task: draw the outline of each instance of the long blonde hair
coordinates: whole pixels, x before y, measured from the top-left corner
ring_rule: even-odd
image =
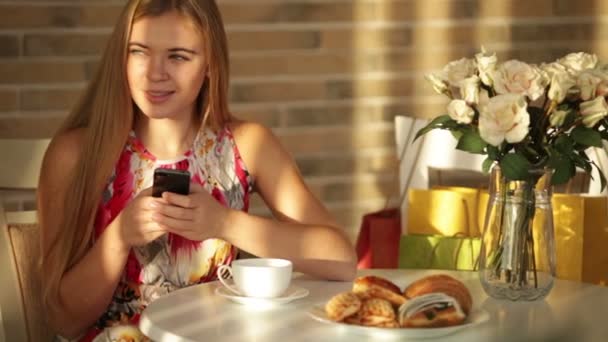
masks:
[[[53,307],[57,304],[61,276],[79,261],[91,246],[95,219],[102,194],[132,128],[136,111],[135,105],[131,97],[127,81],[126,70],[128,43],[133,23],[142,17],[157,16],[173,11],[193,21],[201,33],[208,67],[208,74],[196,101],[197,120],[215,130],[219,129],[230,121],[228,101],[229,66],[227,41],[220,12],[214,0],[130,0],[121,14],[107,45],[97,72],[80,100],[55,136],[83,127],[85,138],[78,165],[71,177],[71,182],[66,194],[66,200],[72,207],[63,213],[61,231],[52,242],[42,261],[42,268],[53,271],[46,274],[43,294],[45,305]]]

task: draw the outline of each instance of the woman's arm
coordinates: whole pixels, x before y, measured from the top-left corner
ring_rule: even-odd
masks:
[[[256,189],[278,220],[263,218],[236,211],[231,211],[222,230],[223,237],[237,246],[253,254],[263,257],[273,256],[293,260],[296,270],[330,279],[345,280],[352,280],[356,270],[356,256],[352,245],[342,230],[319,200],[311,192],[304,182],[293,159],[270,130],[261,125],[253,123],[237,122],[231,126],[236,142],[244,162],[255,179]]]
[[[256,181],[256,186],[261,195],[278,220],[262,218],[222,206],[206,191],[200,185],[192,184],[190,195],[181,195],[167,192],[163,193],[163,202],[158,202],[153,219],[164,229],[193,240],[203,240],[209,238],[221,238],[230,242],[239,248],[261,257],[277,257],[291,260],[296,270],[334,280],[353,280],[356,270],[356,256],[351,244],[328,212],[305,185],[292,159],[269,130],[259,124],[237,124],[233,130],[242,158]]]
[[[105,230],[80,261],[62,274],[56,300],[51,302],[60,303],[56,306],[48,308],[47,317],[57,333],[67,338],[75,338],[87,330],[102,314],[110,303],[123,271],[130,249],[130,245],[120,228],[124,219],[120,214]],[[83,140],[83,131],[74,131],[54,139],[44,158],[38,191],[38,208],[40,215],[43,254],[47,254],[53,240],[57,236],[61,239],[62,231],[61,226],[62,214],[72,209],[70,204],[65,202],[67,189],[70,184],[69,177],[75,170]],[[50,264],[44,272],[59,272],[58,268]]]
[[[332,280],[351,281],[355,275],[355,256],[351,246],[346,237],[336,228],[332,226],[320,224],[293,223],[254,216],[241,211],[231,210],[223,227],[219,229],[219,237],[232,243],[236,246],[260,257],[269,257],[289,259],[294,263],[295,270],[316,276]]]

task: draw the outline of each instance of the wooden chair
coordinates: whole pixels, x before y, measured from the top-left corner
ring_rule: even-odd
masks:
[[[0,139],[0,211],[0,271],[0,283],[3,287],[0,291],[0,331],[0,340],[4,336],[6,341],[51,341],[52,336],[44,318],[41,297],[41,273],[38,264],[41,258],[39,230],[35,211],[31,210],[35,208],[35,190],[37,186],[42,159],[49,143],[48,139],[29,140],[15,139]]]
[[[0,305],[2,320],[6,341],[52,341],[52,334],[46,323],[41,297],[41,284],[39,263],[41,259],[40,241],[39,232],[35,211],[5,212],[0,206],[0,270],[0,282],[4,288],[0,292]]]

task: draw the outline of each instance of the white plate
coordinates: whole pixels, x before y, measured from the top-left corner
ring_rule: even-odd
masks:
[[[467,319],[464,324],[450,327],[432,328],[384,328],[368,327],[337,322],[330,320],[325,313],[324,303],[313,306],[308,313],[312,318],[323,323],[330,324],[356,334],[372,337],[393,338],[414,338],[418,339],[425,338],[435,338],[449,335],[461,330],[475,326],[485,322],[489,320],[489,315],[485,310],[479,309],[473,310]]]
[[[310,293],[307,289],[297,286],[291,285],[282,296],[273,298],[257,298],[238,295],[221,285],[215,289],[215,294],[240,304],[249,305],[256,305],[261,306],[286,304],[292,301],[306,297]]]

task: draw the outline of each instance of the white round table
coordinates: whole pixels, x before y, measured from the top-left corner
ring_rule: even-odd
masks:
[[[335,294],[350,289],[353,283],[324,281],[298,275],[294,280],[294,284],[308,289],[311,293],[305,298],[283,305],[262,309],[235,303],[214,293],[215,289],[222,285],[217,282],[203,284],[179,290],[158,299],[149,305],[141,316],[140,330],[153,340],[159,342],[227,341],[261,341],[265,342],[300,341],[367,341],[376,339],[356,334],[339,326],[318,322],[309,316],[308,311],[316,304],[325,302]],[[530,302],[499,301],[488,297],[482,289],[476,272],[460,272],[429,270],[397,270],[361,270],[358,275],[377,275],[393,280],[400,288],[423,276],[435,273],[447,273],[463,281],[470,290],[474,301],[474,308],[488,312],[490,319],[485,323],[467,328],[448,336],[441,337],[441,341],[608,341],[608,288],[576,282],[558,280],[549,296],[542,301]]]

